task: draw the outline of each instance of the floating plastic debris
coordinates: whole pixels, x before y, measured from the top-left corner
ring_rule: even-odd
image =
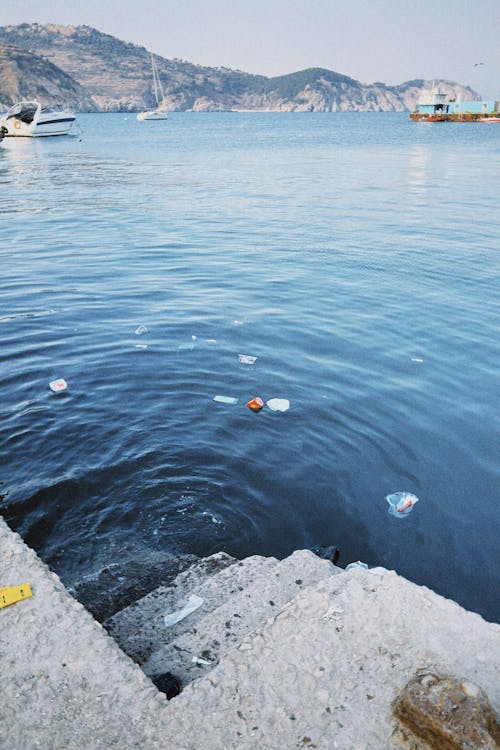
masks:
[[[142,325],[141,325],[135,330],[135,334],[138,335],[142,335],[148,333],[148,330],[146,326]]]
[[[398,518],[401,518],[408,515],[412,510],[414,506],[420,499],[411,493],[403,492],[396,492],[385,497],[389,505],[388,513]]]
[[[263,408],[264,404],[263,400],[259,397],[256,397],[247,402],[246,406],[253,411],[257,412],[261,410]]]
[[[177,610],[170,614],[166,614],[164,617],[164,623],[166,627],[171,627],[187,617],[190,614],[198,609],[203,605],[204,601],[202,598],[192,593],[187,601],[185,606],[181,609]]]
[[[147,349],[148,347],[148,345],[146,344],[137,344],[136,343],[135,348],[142,349]]]
[[[273,398],[266,402],[267,406],[273,411],[278,411],[283,412],[287,411],[290,407],[290,403],[288,399]]]
[[[196,335],[192,335],[191,338],[193,341],[197,340],[197,336]]]
[[[365,563],[361,561],[357,561],[349,564],[344,568],[346,572],[352,569],[359,568],[364,569],[368,569],[368,565]]]
[[[238,401],[238,399],[233,397],[226,396],[220,395],[216,395],[213,399],[214,401],[223,403],[228,404],[236,404]]]
[[[205,339],[205,343],[210,344],[216,344],[217,342],[217,340],[215,339]]]
[[[244,324],[243,321],[239,320],[236,320],[236,319],[232,321],[233,325],[242,325]]]
[[[425,359],[413,357],[411,359],[412,362],[419,363],[423,363]]]
[[[53,381],[49,383],[49,387],[53,393],[61,393],[67,390],[68,386],[66,381],[61,378]]]
[[[203,511],[201,515],[210,519],[213,524],[218,525],[222,525],[222,521],[217,518],[211,513],[207,511]]]
[[[178,346],[178,351],[190,351],[194,349],[195,347],[196,346],[192,343],[185,343]]]
[[[249,355],[240,354],[238,355],[239,361],[239,362],[245,364],[249,365],[253,365],[256,361],[257,357]]]

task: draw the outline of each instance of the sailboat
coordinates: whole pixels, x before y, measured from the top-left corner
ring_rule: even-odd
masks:
[[[164,95],[158,72],[154,59],[153,53],[151,51],[151,59],[154,93],[156,101],[156,108],[152,110],[138,113],[136,118],[141,121],[146,120],[164,120],[168,119],[168,113],[164,110],[159,109],[160,105],[163,101]]]

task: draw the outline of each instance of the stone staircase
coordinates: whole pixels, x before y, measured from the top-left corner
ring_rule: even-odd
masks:
[[[150,676],[171,672],[184,686],[213,669],[228,650],[240,644],[243,639],[275,615],[301,591],[342,571],[329,561],[321,559],[311,552],[302,549],[281,562],[271,557],[251,556],[242,561],[238,561],[223,553],[204,558],[178,576],[170,586],[162,586],[104,622],[104,626],[122,649]],[[191,601],[198,608],[170,627],[165,625],[165,617],[182,610]]]
[[[33,596],[0,610],[0,733],[2,750],[32,748],[86,750],[130,750],[134,748],[192,750],[355,750],[427,750],[431,747],[492,750],[500,747],[498,662],[500,627],[383,568],[342,570],[304,550],[282,561],[254,556],[239,562],[222,553],[203,560],[106,622],[113,639],[67,591],[60,581],[0,518],[0,582],[7,587],[29,582]],[[169,702],[148,677],[166,669],[183,679],[185,689]],[[173,615],[194,601],[197,609],[175,623]],[[141,664],[135,663],[119,647],[117,642]],[[449,742],[453,731],[459,742]]]

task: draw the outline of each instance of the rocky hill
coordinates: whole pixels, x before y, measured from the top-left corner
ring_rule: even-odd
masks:
[[[413,81],[390,87],[382,83],[363,84],[347,76],[321,68],[313,68],[278,77],[269,78],[226,68],[208,68],[177,59],[155,57],[165,94],[164,106],[168,110],[222,111],[226,110],[335,112],[340,111],[401,111],[414,109],[420,90],[430,85],[425,80]],[[144,109],[154,104],[150,58],[149,52],[145,48],[126,42],[87,26],[65,26],[34,23],[0,27],[0,44],[11,45],[44,59],[47,66],[51,63],[77,82],[83,102],[93,102],[94,109],[129,111]],[[452,82],[438,81],[442,89],[452,96],[460,96],[465,99],[479,99],[478,94],[469,88]],[[7,81],[3,71],[0,67],[0,101],[6,100],[14,84]],[[35,86],[20,68],[16,79],[19,90]],[[34,62],[32,70],[35,83],[39,64]],[[60,92],[65,105],[70,102]],[[87,103],[78,108],[88,109]]]
[[[67,106],[79,111],[91,111],[96,109],[96,104],[86,90],[73,78],[54,64],[39,56],[9,45],[0,44],[0,109],[5,110],[22,99],[36,98],[43,101],[44,105],[51,105],[63,103]]]

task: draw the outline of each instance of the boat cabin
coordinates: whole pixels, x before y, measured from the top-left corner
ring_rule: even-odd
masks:
[[[27,101],[18,103],[11,107],[6,114],[4,119],[7,120],[12,119],[16,119],[27,124],[32,123],[38,108],[38,103],[34,101]]]

